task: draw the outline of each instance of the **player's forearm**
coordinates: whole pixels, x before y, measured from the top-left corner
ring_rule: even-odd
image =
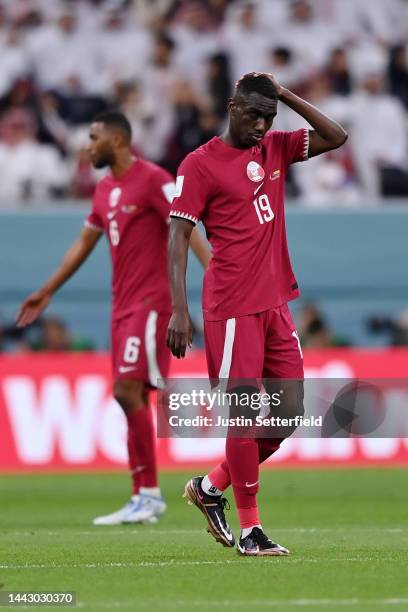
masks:
[[[308,122],[322,139],[330,143],[331,148],[336,148],[342,145],[347,138],[347,133],[340,124],[323,113],[318,109],[286,88],[282,87],[279,97],[280,100],[308,121]]]
[[[191,248],[203,267],[205,271],[208,266],[211,259],[211,252],[206,241],[199,232],[197,228],[194,228],[191,234],[190,239],[190,244]]]
[[[173,311],[177,312],[188,311],[186,288],[186,275],[188,256],[188,251],[190,236],[179,225],[178,221],[172,221],[170,226],[169,243],[169,274]]]
[[[91,242],[87,242],[80,238],[75,241],[66,253],[60,265],[52,276],[47,281],[40,290],[42,292],[49,295],[53,295],[79,268],[89,255],[92,250],[93,250],[95,243]]]

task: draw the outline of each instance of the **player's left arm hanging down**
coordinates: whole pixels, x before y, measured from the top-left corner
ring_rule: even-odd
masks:
[[[277,90],[279,100],[303,117],[314,129],[309,131],[309,141],[308,158],[313,157],[342,146],[346,142],[348,135],[345,129],[337,122],[323,113],[314,106],[279,84],[273,75],[269,75]]]
[[[170,224],[169,241],[168,245],[169,261],[169,276],[172,300],[172,305],[173,313],[170,319],[167,335],[167,346],[171,350],[172,354],[178,358],[183,358],[186,352],[187,346],[191,346],[192,342],[193,331],[192,324],[188,309],[186,287],[186,275],[188,255],[188,249],[191,235],[193,231],[193,224],[189,221],[179,218],[172,218]]]

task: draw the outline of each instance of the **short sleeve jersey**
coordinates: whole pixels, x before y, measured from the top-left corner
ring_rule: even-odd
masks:
[[[213,257],[204,279],[203,298],[203,315],[206,320],[220,320],[252,314],[279,306],[299,296],[298,286],[291,266],[287,243],[284,212],[285,178],[289,164],[308,159],[309,133],[306,128],[291,132],[272,131],[257,145],[248,149],[240,149],[227,145],[217,136],[188,155],[179,167],[174,198],[169,216],[188,220],[195,224],[202,220],[212,247]]]
[[[124,175],[116,180],[110,173],[99,182],[94,193],[92,210],[85,222],[87,226],[105,233],[108,239],[112,263],[112,285],[113,299],[112,318],[116,319],[131,313],[137,309],[146,307],[163,313],[171,312],[171,304],[167,270],[168,221],[170,205],[174,192],[174,181],[171,175],[156,165],[141,159],[136,159]]]

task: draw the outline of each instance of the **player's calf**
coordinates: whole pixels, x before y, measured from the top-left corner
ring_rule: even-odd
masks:
[[[147,405],[145,395],[144,384],[142,381],[130,379],[120,379],[120,378],[115,381],[113,388],[113,395],[116,400],[124,411],[126,412],[143,408]]]

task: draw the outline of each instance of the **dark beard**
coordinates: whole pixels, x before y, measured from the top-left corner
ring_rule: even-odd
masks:
[[[102,169],[113,165],[114,161],[114,160],[113,156],[109,156],[105,155],[107,156],[102,157],[92,163],[95,169]]]

